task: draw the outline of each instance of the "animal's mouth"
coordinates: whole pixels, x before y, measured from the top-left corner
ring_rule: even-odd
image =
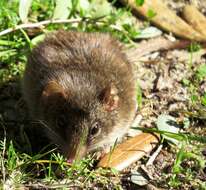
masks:
[[[110,146],[108,145],[101,146],[97,146],[96,148],[87,146],[87,144],[81,145],[76,144],[76,145],[69,148],[66,145],[64,148],[65,152],[65,155],[67,159],[67,162],[71,164],[72,162],[73,164],[74,160],[79,160],[86,156],[87,155],[93,155],[91,156],[98,160],[99,159],[105,154],[109,152],[110,148]],[[66,146],[67,148],[66,150],[65,148]]]
[[[68,150],[65,156],[66,156],[68,163],[71,163],[75,160],[79,160],[84,157],[87,153],[87,146],[84,145],[80,147],[77,145],[75,146],[74,146]]]
[[[73,162],[74,160],[78,160],[84,157],[87,153],[88,148],[87,141],[87,135],[84,134],[86,133],[81,133],[83,134],[73,134],[69,140],[68,138],[68,142],[65,143],[63,149],[65,155],[68,160],[68,161]]]

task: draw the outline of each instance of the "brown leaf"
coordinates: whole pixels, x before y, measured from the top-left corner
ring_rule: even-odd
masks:
[[[128,57],[130,61],[134,62],[139,60],[139,58],[143,56],[151,53],[157,51],[163,50],[180,49],[188,47],[190,43],[190,41],[185,40],[181,40],[171,41],[162,37],[157,37],[159,38],[151,39],[149,40],[145,42],[145,41],[139,43],[137,48],[133,48],[129,49],[126,51],[127,57]]]
[[[186,5],[183,10],[183,15],[186,21],[191,24],[194,29],[200,33],[206,38],[206,18],[195,6],[191,5]]]
[[[98,167],[110,167],[120,171],[124,169],[141,158],[148,153],[155,147],[159,140],[157,135],[155,135],[147,133],[143,133],[141,134],[136,136],[126,141],[114,148],[114,150],[103,157],[98,164]]]
[[[174,33],[177,36],[188,39],[198,41],[202,41],[200,42],[206,41],[206,38],[201,34],[195,30],[182,19],[176,15],[176,13],[168,8],[164,2],[160,0],[145,0],[143,5],[141,6],[137,6],[134,0],[122,0],[123,4],[128,4],[136,13],[141,15],[145,17],[148,17],[148,11],[151,10],[156,14],[154,17],[150,18],[151,22],[166,31]]]

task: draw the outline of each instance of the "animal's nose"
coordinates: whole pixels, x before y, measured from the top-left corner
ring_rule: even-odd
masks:
[[[75,161],[76,157],[76,153],[69,152],[71,153],[67,154],[67,163],[70,164],[71,164]]]
[[[67,159],[67,163],[72,164],[75,160],[79,160],[83,158],[86,154],[86,146],[82,146],[81,148],[74,148],[68,152],[66,157]]]
[[[67,163],[72,164],[74,160],[73,158],[69,158],[68,160],[67,158]]]

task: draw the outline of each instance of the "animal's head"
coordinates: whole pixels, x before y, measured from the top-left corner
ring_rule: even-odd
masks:
[[[89,152],[93,150],[106,144],[111,144],[111,140],[113,143],[117,139],[111,139],[113,135],[113,127],[117,125],[118,119],[118,112],[120,101],[117,88],[112,84],[107,85],[98,92],[92,93],[92,90],[88,89],[76,90],[63,88],[61,85],[54,81],[50,81],[44,88],[41,97],[43,110],[42,108],[42,112],[43,118],[51,129],[55,132],[56,136],[49,133],[52,140],[59,145],[62,150],[67,157],[67,158],[72,160],[80,158]]]

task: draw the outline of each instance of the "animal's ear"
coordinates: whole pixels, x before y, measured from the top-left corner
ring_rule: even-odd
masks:
[[[66,94],[64,90],[61,85],[60,85],[54,81],[51,81],[47,83],[43,90],[41,97],[43,104],[53,104],[58,102],[61,101],[65,100],[66,96]]]
[[[112,111],[118,108],[119,100],[118,91],[116,87],[112,84],[110,85],[104,89],[102,91],[100,95],[100,100],[103,104],[106,110],[108,111]]]

